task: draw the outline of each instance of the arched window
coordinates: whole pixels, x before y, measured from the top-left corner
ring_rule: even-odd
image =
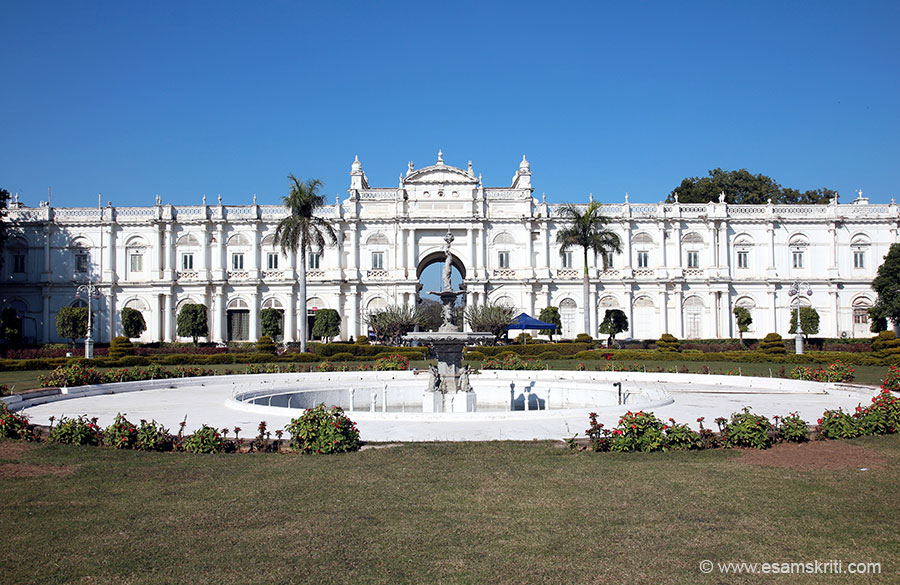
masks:
[[[856,234],[851,239],[852,266],[854,270],[863,270],[867,268],[868,264],[868,259],[870,244],[869,238],[863,234]]]
[[[684,267],[691,270],[696,270],[700,269],[701,253],[703,246],[703,239],[697,232],[691,232],[683,236],[682,240],[682,244],[684,256]]]
[[[651,251],[654,246],[654,242],[650,234],[644,232],[633,235],[632,242],[632,246],[635,257],[633,261],[635,266],[639,269],[646,269],[650,268],[650,257]]]
[[[178,265],[181,272],[187,272],[192,271],[196,268],[199,268],[199,255],[204,253],[201,247],[201,243],[197,236],[191,233],[183,234],[177,241],[176,246],[178,257]]]
[[[26,274],[27,255],[28,245],[24,238],[16,237],[10,240],[6,246],[8,252],[10,269],[12,274]]]
[[[750,313],[751,319],[755,319],[756,302],[752,297],[744,296],[737,299],[734,303],[735,307],[740,307],[745,309]],[[747,333],[753,333],[756,329],[756,325],[752,320],[748,327]],[[737,325],[734,326],[737,330]]]
[[[633,303],[633,323],[632,325],[633,337],[639,339],[653,339],[658,337],[658,330],[656,309],[652,299],[648,296],[640,296],[635,299]]]
[[[805,235],[797,234],[790,238],[789,243],[789,247],[791,255],[790,262],[791,269],[795,271],[799,271],[807,269],[809,260],[807,257],[807,251],[809,242]]]
[[[144,264],[144,257],[147,246],[146,241],[140,237],[136,236],[129,239],[126,243],[126,278],[130,280],[138,279],[142,278],[145,269]]]
[[[562,329],[561,333],[563,337],[574,338],[577,334],[577,304],[572,298],[566,298],[561,301],[559,306]]]
[[[871,331],[868,311],[872,306],[871,300],[865,297],[857,297],[852,303],[853,324],[852,335],[855,338],[861,338],[868,337],[872,335]]]
[[[734,264],[737,270],[749,270],[751,262],[751,254],[754,241],[752,237],[746,234],[741,234],[734,239],[733,247],[735,255]]]
[[[697,339],[702,337],[702,332],[703,316],[705,309],[702,299],[699,296],[693,295],[688,297],[684,300],[683,307],[685,337],[689,339]]]

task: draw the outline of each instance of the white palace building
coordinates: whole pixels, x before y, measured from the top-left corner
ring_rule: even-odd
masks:
[[[424,267],[443,260],[442,245],[448,229],[454,234],[454,265],[462,275],[465,303],[506,303],[535,316],[547,305],[559,307],[565,338],[583,332],[584,312],[588,310],[592,337],[607,308],[623,309],[632,329],[619,338],[654,339],[667,332],[681,339],[738,337],[732,307],[746,306],[754,317],[749,337],[788,333],[791,307],[798,301],[787,292],[794,281],[808,282],[813,294],[800,300],[815,307],[821,318],[820,337],[870,337],[866,311],[875,299],[870,283],[890,245],[900,241],[900,206],[870,204],[861,196],[850,204],[805,205],[651,204],[625,202],[602,205],[621,241],[624,250],[610,258],[606,271],[597,257],[589,259],[590,299],[583,303],[581,251],[561,253],[556,241],[560,206],[533,197],[530,166],[524,156],[508,187],[485,187],[473,170],[449,166],[439,152],[437,163],[417,170],[411,162],[396,187],[371,188],[359,160],[353,162],[347,198],[317,210],[339,233],[339,243],[311,256],[308,270],[308,318],[321,308],[335,308],[342,316],[342,339],[366,334],[365,313],[378,307],[416,303]],[[209,307],[210,341],[255,340],[260,334],[259,311],[271,307],[285,311],[285,341],[296,340],[302,309],[298,301],[297,259],[274,246],[275,227],[287,211],[275,205],[227,205],[219,203],[186,206],[162,204],[157,196],[156,205],[144,207],[29,208],[14,200],[8,211],[9,234],[2,271],[0,309],[14,308],[22,319],[25,342],[57,342],[56,315],[61,306],[84,304],[76,296],[76,287],[91,280],[101,292],[93,304],[99,325],[98,342],[120,334],[119,312],[126,306],[142,312],[148,327],[141,341],[175,341],[177,312],[184,303],[201,303]]]

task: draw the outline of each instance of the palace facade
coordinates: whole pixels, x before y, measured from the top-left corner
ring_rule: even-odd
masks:
[[[565,338],[581,333],[587,310],[593,337],[606,309],[619,308],[627,314],[631,329],[619,338],[654,339],[667,332],[679,338],[738,337],[732,308],[745,306],[754,318],[749,337],[760,337],[771,331],[787,336],[791,311],[798,301],[787,292],[795,280],[808,283],[813,295],[799,300],[816,308],[821,318],[819,336],[870,337],[867,313],[876,298],[869,285],[890,245],[899,241],[900,206],[870,204],[861,196],[850,204],[805,205],[653,204],[624,202],[603,205],[603,211],[622,240],[623,253],[610,256],[606,270],[600,258],[589,256],[590,299],[583,303],[583,257],[579,249],[563,253],[556,242],[561,206],[533,196],[530,165],[524,156],[508,187],[483,187],[481,175],[446,164],[439,152],[437,163],[417,170],[411,162],[396,187],[371,188],[359,160],[352,164],[348,197],[317,210],[340,234],[337,244],[312,255],[307,269],[308,297],[306,316],[297,297],[297,258],[273,245],[277,223],[287,213],[282,206],[211,203],[189,207],[157,203],[147,207],[28,208],[14,200],[8,211],[9,232],[0,288],[0,309],[13,308],[21,319],[25,342],[63,342],[56,334],[56,314],[62,306],[83,304],[75,289],[90,280],[100,288],[93,304],[102,342],[122,333],[118,315],[125,306],[141,311],[148,327],[141,341],[176,341],[176,314],[185,303],[201,303],[209,307],[210,341],[255,340],[260,334],[259,311],[268,307],[284,311],[285,341],[297,339],[299,318],[311,318],[319,308],[335,308],[342,316],[342,339],[366,334],[365,313],[390,304],[416,304],[423,269],[443,259],[443,238],[449,229],[455,235],[453,265],[461,272],[465,303],[505,303],[536,316],[544,306],[559,306]]]

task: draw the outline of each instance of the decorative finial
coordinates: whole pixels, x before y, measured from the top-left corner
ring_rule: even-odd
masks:
[[[220,193],[218,195],[218,205],[222,206],[222,197]]]
[[[589,202],[593,202],[594,201],[593,194],[591,191],[589,194]]]
[[[891,199],[891,205],[895,205],[896,203],[895,199],[893,196]]]
[[[455,238],[451,231],[450,232],[449,228],[447,233],[443,239],[447,243],[447,247],[448,251],[450,246],[455,239]]]
[[[546,193],[544,192],[542,192],[542,203],[545,204],[546,204]]]
[[[857,190],[858,198],[863,198],[863,193],[862,189],[859,189]]]
[[[625,203],[629,203],[629,195],[627,191],[625,194]]]
[[[205,205],[206,205],[207,201],[206,200],[206,196],[204,193],[202,196],[202,204]]]
[[[478,178],[478,184],[482,184],[482,175],[483,174],[479,173]]]
[[[358,158],[358,154],[357,156],[356,154],[354,162],[352,164],[351,173],[357,174],[362,172],[362,166]]]
[[[413,172],[414,170],[414,165],[413,161],[409,161],[408,163],[408,167],[407,176]]]
[[[468,173],[469,175],[473,175],[473,167],[471,159],[470,161],[469,159],[467,167]]]
[[[725,194],[724,190],[720,192],[719,197],[719,203],[725,203]]]
[[[530,165],[526,158],[526,157],[523,153],[523,158],[521,162],[519,167],[519,171],[522,173],[530,172]]]
[[[156,204],[157,206],[161,205],[161,199],[159,194],[157,193],[155,198]]]
[[[252,200],[253,201],[253,205],[256,205],[257,203],[257,196],[254,192]]]
[[[438,154],[437,164],[444,164],[443,155],[442,151],[440,148]]]
[[[678,193],[676,190],[674,193],[674,203],[679,203],[679,198]]]

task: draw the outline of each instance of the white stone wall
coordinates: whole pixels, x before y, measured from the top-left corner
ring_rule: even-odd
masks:
[[[347,198],[321,208],[318,214],[332,221],[340,241],[322,251],[318,267],[307,270],[309,307],[337,309],[342,316],[342,339],[365,334],[364,312],[378,306],[415,303],[421,268],[442,258],[443,238],[448,229],[454,234],[453,253],[463,274],[467,303],[505,302],[536,316],[545,305],[560,306],[566,338],[582,332],[584,311],[588,311],[593,336],[606,308],[620,308],[628,314],[631,330],[623,336],[652,339],[667,331],[680,338],[738,337],[731,311],[736,303],[749,307],[753,316],[751,338],[773,331],[787,335],[793,299],[786,292],[796,279],[808,282],[813,292],[810,302],[821,315],[820,336],[869,336],[867,323],[854,323],[854,312],[872,305],[875,297],[869,285],[890,245],[898,241],[898,205],[870,205],[863,199],[852,204],[735,206],[723,204],[605,204],[603,210],[624,247],[605,272],[599,258],[589,255],[590,300],[585,306],[582,289],[583,254],[575,249],[566,267],[555,239],[560,226],[559,208],[533,198],[530,167],[524,158],[509,188],[485,188],[472,170],[452,167],[440,160],[420,170],[411,165],[396,188],[370,188],[360,163],[354,162]],[[0,308],[15,307],[24,318],[25,337],[34,342],[57,341],[55,319],[59,308],[73,303],[75,286],[89,277],[100,282],[99,338],[105,341],[122,332],[117,315],[125,305],[141,310],[149,327],[140,340],[174,340],[177,309],[186,302],[201,302],[210,308],[210,340],[228,340],[227,310],[249,311],[248,338],[259,337],[259,311],[270,305],[285,310],[285,340],[296,340],[302,309],[297,297],[298,258],[273,246],[274,229],[286,212],[280,206],[229,206],[217,205],[122,208],[10,208],[10,237],[3,269]],[[78,254],[89,255],[89,272],[78,272]],[[25,272],[16,272],[15,254],[25,254]],[[277,266],[269,267],[269,253],[277,257]],[[646,252],[646,267],[638,258]]]

